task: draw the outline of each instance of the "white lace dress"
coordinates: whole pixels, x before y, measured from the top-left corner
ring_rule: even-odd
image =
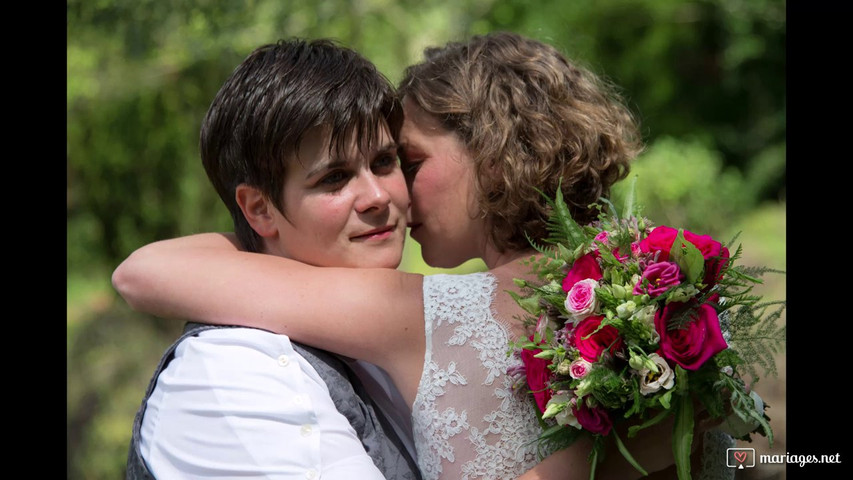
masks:
[[[426,331],[426,349],[424,369],[413,406],[413,428],[419,467],[425,480],[446,479],[508,479],[516,477],[537,464],[537,439],[540,432],[533,403],[511,390],[511,379],[506,374],[508,367],[521,362],[507,356],[510,329],[496,319],[491,310],[497,280],[489,273],[475,273],[466,275],[431,275],[424,278],[424,300]]]
[[[492,307],[497,285],[496,277],[488,273],[475,273],[466,275],[431,275],[425,277],[423,286],[426,340],[425,364],[412,412],[414,437],[419,467],[425,480],[448,479],[513,479],[533,467],[538,461],[536,441],[540,432],[535,405],[523,395],[512,391],[512,380],[506,373],[509,367],[521,363],[507,354],[511,329],[494,315]],[[706,434],[705,455],[703,472],[695,477],[705,480],[720,480],[733,478],[734,471],[726,466],[725,449],[734,445],[730,437]]]

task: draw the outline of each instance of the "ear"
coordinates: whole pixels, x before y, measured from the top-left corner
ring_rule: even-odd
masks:
[[[235,195],[237,203],[250,226],[262,237],[267,238],[273,237],[278,233],[276,223],[276,208],[259,190],[246,184],[241,184],[236,187]]]

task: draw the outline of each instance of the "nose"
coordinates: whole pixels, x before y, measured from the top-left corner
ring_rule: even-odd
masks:
[[[372,210],[383,211],[387,208],[391,200],[390,194],[383,184],[380,178],[376,176],[373,172],[369,172],[360,176],[359,180],[358,193],[355,205],[356,212],[365,213]]]

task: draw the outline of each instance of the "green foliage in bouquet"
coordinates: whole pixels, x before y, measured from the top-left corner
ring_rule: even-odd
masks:
[[[514,280],[524,294],[509,292],[527,314],[523,320],[535,328],[533,336],[512,344],[509,353],[522,359],[525,384],[541,413],[540,447],[551,450],[568,446],[584,433],[593,436],[592,477],[607,439],[613,438],[619,451],[642,473],[646,473],[628,452],[612,425],[627,421],[629,438],[672,416],[674,421],[672,445],[680,480],[689,479],[695,404],[712,418],[722,420],[721,428],[736,438],[750,441],[752,432],[765,435],[772,446],[773,436],[763,401],[753,389],[761,372],[777,375],[773,357],[784,349],[785,329],[778,321],[785,307],[785,301],[766,301],[752,291],[766,273],[785,273],[772,268],[740,266],[742,245],[733,246],[737,236],[725,245],[708,236],[666,226],[656,226],[638,214],[634,179],[625,198],[621,216],[606,198],[596,205],[600,212],[598,220],[583,226],[574,221],[559,189],[554,199],[546,197],[552,212],[549,222],[549,235],[541,244],[529,239],[538,254],[526,261],[537,281]]]

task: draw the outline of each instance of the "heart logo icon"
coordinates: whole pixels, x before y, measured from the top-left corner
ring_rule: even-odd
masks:
[[[744,451],[738,451],[734,452],[734,458],[740,463],[742,463],[746,461],[748,452]]]

